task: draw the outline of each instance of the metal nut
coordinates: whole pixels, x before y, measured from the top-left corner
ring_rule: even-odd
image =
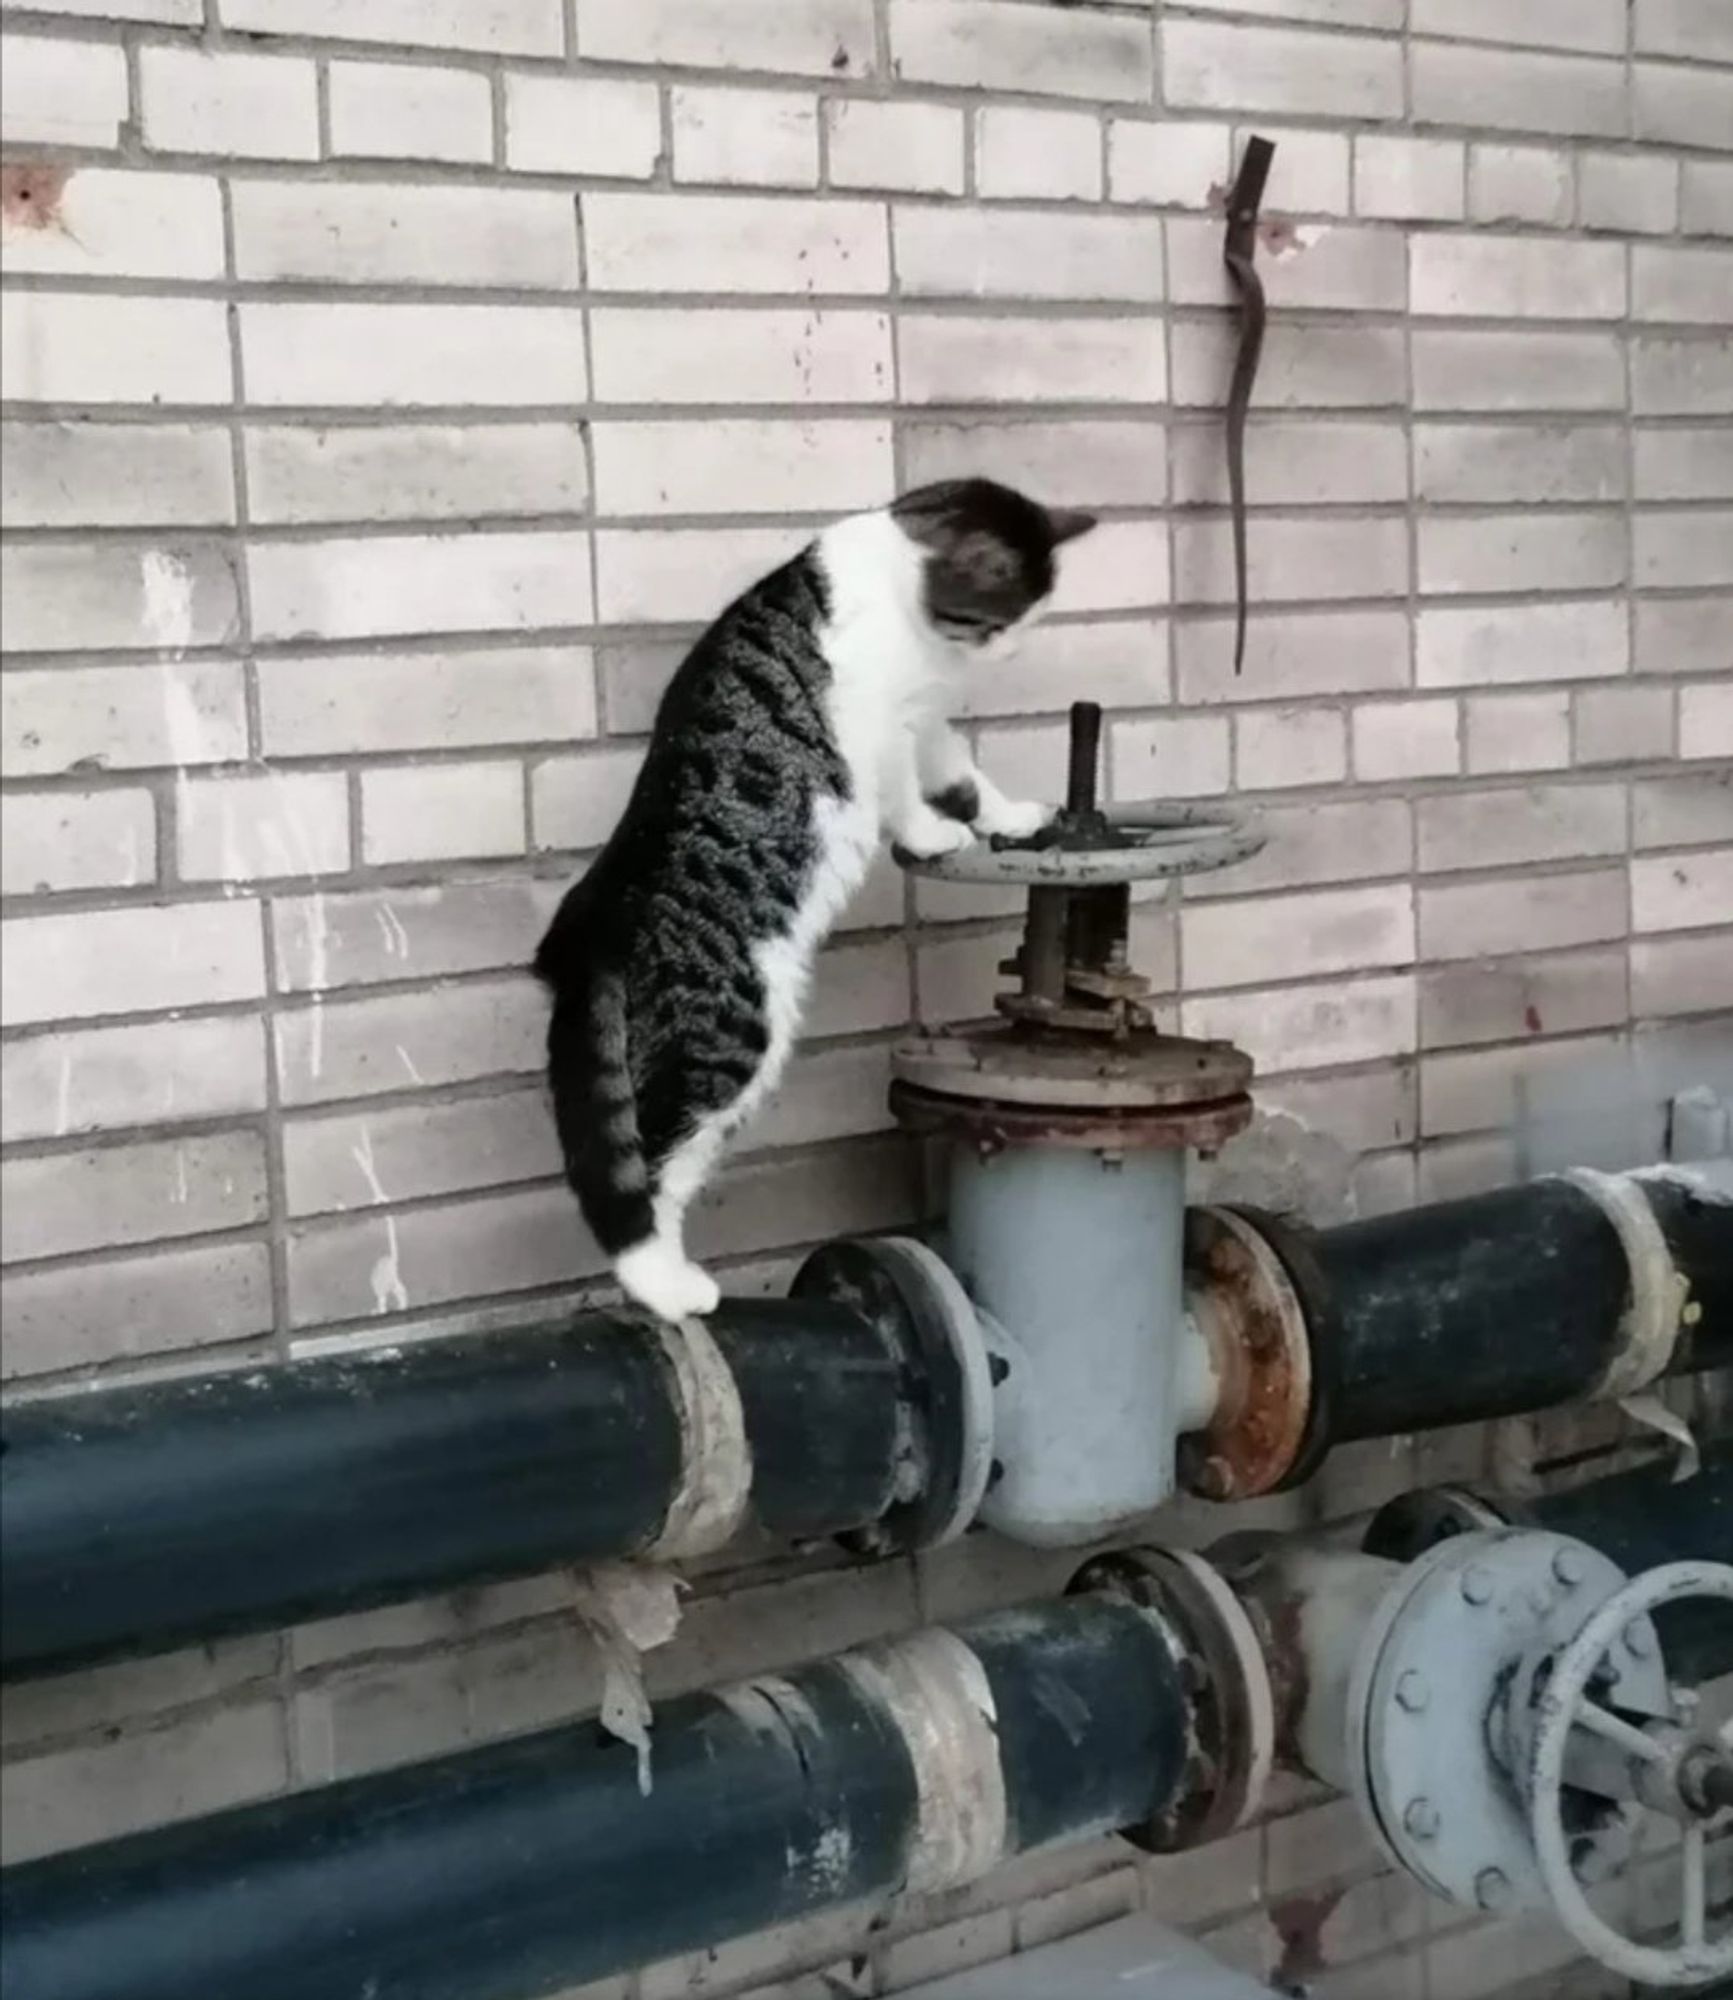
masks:
[[[1478,1906],[1487,1913],[1496,1913],[1510,1907],[1513,1891],[1508,1877],[1497,1866],[1480,1870],[1475,1879],[1475,1893]]]
[[[1555,1554],[1552,1565],[1553,1575],[1560,1584],[1568,1588],[1574,1588],[1584,1581],[1586,1574],[1586,1566],[1581,1552],[1573,1548],[1562,1548]]]
[[[1487,1604],[1492,1598],[1494,1587],[1492,1578],[1486,1569],[1479,1565],[1474,1565],[1463,1571],[1459,1586],[1461,1596],[1469,1605],[1480,1606]]]
[[[1405,1711],[1412,1714],[1423,1712],[1428,1704],[1430,1693],[1428,1685],[1423,1675],[1416,1669],[1411,1668],[1402,1673],[1396,1685],[1395,1695],[1398,1705]]]
[[[1219,1455],[1210,1455],[1198,1467],[1191,1482],[1193,1491],[1203,1498],[1220,1501],[1232,1497],[1236,1485],[1233,1468],[1227,1459]]]
[[[1428,1798],[1418,1797],[1408,1803],[1403,1816],[1403,1824],[1406,1831],[1416,1839],[1429,1840],[1435,1837],[1439,1831],[1440,1817],[1437,1810]]]

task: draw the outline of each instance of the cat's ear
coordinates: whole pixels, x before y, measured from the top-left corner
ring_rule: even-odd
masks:
[[[1055,546],[1077,539],[1097,526],[1097,516],[1081,509],[1049,508],[1047,514],[1051,536]]]

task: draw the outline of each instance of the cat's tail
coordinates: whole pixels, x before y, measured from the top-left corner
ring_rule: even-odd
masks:
[[[636,1097],[629,1064],[625,996],[620,978],[603,972],[577,993],[556,989],[548,1040],[550,1086],[567,1179],[601,1248],[613,1259],[656,1234],[656,1218],[638,1123]]]

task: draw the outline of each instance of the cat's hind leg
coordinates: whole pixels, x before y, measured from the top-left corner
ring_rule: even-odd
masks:
[[[673,1321],[711,1315],[720,1303],[720,1290],[714,1278],[688,1257],[684,1245],[684,1218],[690,1203],[709,1179],[734,1122],[724,1110],[704,1115],[690,1135],[681,1141],[661,1164],[653,1205],[654,1227],[651,1235],[622,1252],[615,1260],[614,1270],[627,1294],[663,1319]]]

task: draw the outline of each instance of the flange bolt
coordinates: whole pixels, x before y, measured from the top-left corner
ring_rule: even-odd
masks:
[[[1408,1803],[1403,1816],[1403,1824],[1406,1831],[1416,1839],[1425,1840],[1434,1839],[1439,1831],[1440,1819],[1438,1812],[1430,1800],[1424,1797],[1418,1797]]]
[[[1568,1588],[1574,1588],[1582,1583],[1586,1575],[1586,1566],[1579,1550],[1566,1548],[1555,1553],[1552,1565],[1553,1574],[1559,1583]]]
[[[1478,1906],[1487,1913],[1497,1913],[1509,1908],[1512,1897],[1512,1889],[1508,1877],[1497,1866],[1480,1870],[1475,1879],[1475,1893]]]
[[[1407,1713],[1416,1714],[1425,1711],[1429,1700],[1429,1687],[1423,1675],[1416,1669],[1411,1668],[1403,1672],[1399,1678],[1395,1692],[1398,1705]]]
[[[1474,1606],[1483,1606],[1489,1602],[1493,1594],[1493,1580],[1485,1568],[1475,1564],[1465,1570],[1460,1580],[1460,1594],[1467,1603]]]

